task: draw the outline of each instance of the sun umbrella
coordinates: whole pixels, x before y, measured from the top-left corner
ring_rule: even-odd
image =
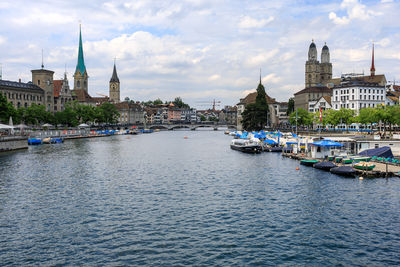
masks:
[[[12,129],[15,127],[11,126],[4,124],[0,124],[0,129]]]

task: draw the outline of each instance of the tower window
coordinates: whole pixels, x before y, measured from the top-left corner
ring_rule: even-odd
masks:
[[[77,81],[77,87],[80,88],[80,81]]]
[[[38,85],[40,85],[40,80],[38,80]]]

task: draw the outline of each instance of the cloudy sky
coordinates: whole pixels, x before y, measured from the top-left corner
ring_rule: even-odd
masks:
[[[280,101],[286,101],[295,92],[304,88],[304,67],[311,39],[315,40],[319,55],[325,42],[329,45],[334,77],[349,72],[369,72],[371,57],[371,43],[375,41],[375,65],[377,74],[385,74],[389,82],[397,78],[400,84],[400,0],[342,0],[334,1],[312,0],[249,0],[245,1],[211,0],[114,0],[110,1],[92,0],[81,1],[47,0],[1,0],[0,5],[0,61],[3,71],[3,79],[16,81],[20,78],[26,82],[31,80],[31,69],[40,68],[43,48],[45,69],[55,70],[55,80],[62,77],[66,66],[71,86],[77,60],[79,26],[81,22],[86,67],[89,75],[89,94],[108,94],[108,82],[111,77],[114,60],[116,56],[118,73],[121,83],[121,98],[129,97],[135,100],[172,100],[179,95],[186,102],[201,109],[199,101],[220,100],[222,105],[233,105],[257,86],[261,67],[263,82],[268,94]]]

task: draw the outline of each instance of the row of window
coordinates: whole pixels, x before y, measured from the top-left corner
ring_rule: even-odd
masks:
[[[383,95],[381,96],[376,96],[376,99],[375,99],[375,95],[372,95],[372,99],[371,99],[371,95],[368,95],[368,100],[379,100],[384,100],[384,96]],[[343,101],[349,100],[349,96],[348,95],[346,96],[341,96],[340,100]],[[367,95],[360,95],[360,99],[356,99],[359,100],[367,100]],[[353,94],[351,97],[351,100],[355,100],[355,96]],[[338,101],[338,96],[335,96],[335,101]]]
[[[384,89],[372,89],[372,93],[375,94],[375,90],[377,94],[384,94]],[[359,89],[359,93],[367,93],[367,90],[369,94],[371,93],[371,89]],[[349,94],[349,89],[341,89],[340,92],[340,94]],[[335,95],[338,95],[339,90],[337,90],[339,89],[335,90]],[[355,93],[355,89],[354,88],[350,90],[352,91],[350,92]]]
[[[15,93],[7,92],[3,92],[3,96],[4,94],[10,101],[10,99],[21,100],[39,101],[42,101],[42,96],[35,95],[29,94]]]
[[[374,103],[370,104],[372,103],[359,103],[359,109],[363,108],[372,107],[373,107],[374,109],[375,105]],[[340,108],[348,108],[346,109],[350,108],[350,105],[349,104],[340,104]],[[355,108],[355,104],[353,103],[351,103],[351,108],[353,109]],[[335,108],[337,111],[338,107],[338,104],[335,104]]]

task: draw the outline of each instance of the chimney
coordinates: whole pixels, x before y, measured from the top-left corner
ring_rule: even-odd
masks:
[[[21,83],[21,78],[19,78],[19,83]]]

